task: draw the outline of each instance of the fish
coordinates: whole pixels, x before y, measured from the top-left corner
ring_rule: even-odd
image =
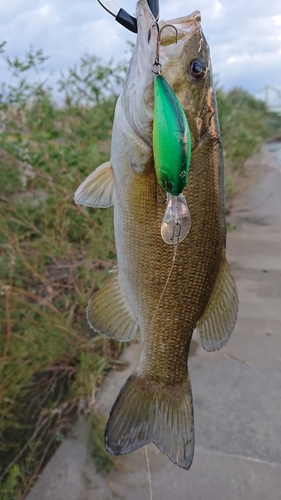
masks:
[[[201,26],[201,16],[198,10],[187,16],[158,23],[162,29],[159,50],[162,75],[174,92],[184,111],[189,126],[192,145],[188,182],[183,191],[191,215],[191,228],[186,238],[176,248],[163,242],[160,229],[166,207],[165,196],[157,181],[153,151],[154,89],[155,74],[150,70],[154,66],[158,34],[153,25],[156,21],[145,0],[139,0],[136,7],[138,32],[124,87],[117,101],[113,125],[110,161],[100,166],[80,185],[75,194],[75,202],[90,207],[114,207],[114,230],[118,265],[112,269],[112,274],[89,301],[86,314],[89,325],[97,332],[122,342],[128,342],[140,331],[142,347],[139,363],[120,391],[110,413],[105,432],[105,447],[113,456],[126,454],[152,442],[176,465],[187,470],[191,465],[194,453],[194,425],[192,393],[188,369],[188,357],[191,338],[196,328],[199,342],[206,351],[215,351],[222,348],[228,341],[235,325],[238,308],[237,290],[226,257],[226,233],[224,191],[224,163],[209,48]],[[178,33],[175,41],[175,27]]]

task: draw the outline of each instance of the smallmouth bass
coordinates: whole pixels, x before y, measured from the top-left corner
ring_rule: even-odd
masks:
[[[154,114],[154,75],[151,69],[155,61],[157,31],[150,28],[156,21],[145,0],[139,0],[137,7],[138,36],[124,87],[116,105],[112,136],[111,160],[97,168],[81,185],[75,193],[75,203],[93,207],[107,207],[114,204],[114,224],[118,267],[88,303],[87,320],[92,328],[106,336],[121,341],[128,341],[140,330],[142,338],[142,351],[139,364],[121,390],[111,411],[105,432],[106,450],[115,455],[128,453],[153,441],[177,466],[188,469],[192,462],[194,450],[194,434],[192,396],[187,364],[190,342],[195,327],[201,344],[207,351],[218,350],[227,343],[235,325],[238,307],[237,291],[225,255],[226,233],[224,199],[223,156],[212,77],[209,49],[201,27],[199,12],[158,25],[167,27],[162,31],[160,50],[161,73],[175,93],[185,113],[190,129],[192,148],[188,182],[183,192],[191,214],[191,226],[189,234],[178,246],[174,261],[174,248],[163,241],[159,230],[167,206],[159,201],[159,191],[153,158],[152,133]],[[176,44],[173,29],[166,24],[171,24],[177,29],[178,39]]]

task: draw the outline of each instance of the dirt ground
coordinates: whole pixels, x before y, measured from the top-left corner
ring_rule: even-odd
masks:
[[[196,444],[194,463],[188,472],[174,466],[153,444],[148,447],[152,486],[153,500],[183,499],[192,500],[281,500],[281,494],[281,257],[281,160],[276,160],[281,154],[281,145],[270,145],[249,162],[247,173],[240,186],[241,194],[232,201],[229,219],[231,229],[227,241],[227,253],[239,292],[240,308],[236,328],[228,345],[217,353],[207,353],[199,345],[194,334],[189,364],[194,399]],[[26,500],[111,500],[115,499],[140,500],[151,499],[144,448],[121,458],[121,468],[105,478],[97,473],[87,446],[89,438],[89,423],[82,418],[52,459],[28,496]],[[130,365],[123,371],[110,373],[98,395],[97,404],[106,416],[121,386],[137,364],[141,348],[140,344],[132,344],[123,357]]]

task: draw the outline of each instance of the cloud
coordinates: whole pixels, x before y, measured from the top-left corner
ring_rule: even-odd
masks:
[[[241,0],[190,0],[187,5],[186,0],[160,0],[161,16],[165,20],[189,14],[194,10],[201,10],[203,30],[210,46],[214,71],[218,76],[220,84],[226,88],[240,85],[251,92],[261,91],[265,83],[281,87],[281,20],[279,0],[255,0],[255,4]],[[135,41],[135,36],[116,23],[113,17],[103,10],[97,0],[62,0],[58,1],[52,0],[12,0],[0,3],[0,26],[1,40],[8,40],[7,51],[11,56],[21,56],[31,43],[35,48],[42,48],[45,54],[51,56],[46,65],[46,70],[66,70],[69,66],[73,66],[85,52],[95,54],[106,63],[113,55],[116,62],[123,57],[127,46],[126,40]],[[131,0],[123,0],[121,6],[133,15],[135,9]],[[2,61],[0,64],[1,80],[8,77]]]

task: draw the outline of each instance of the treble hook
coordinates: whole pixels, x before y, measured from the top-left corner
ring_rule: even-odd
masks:
[[[174,25],[170,24],[165,24],[160,30],[159,25],[157,21],[151,24],[148,34],[148,43],[150,42],[151,36],[151,29],[156,26],[157,32],[157,39],[156,54],[155,61],[152,67],[152,72],[157,75],[161,73],[162,69],[162,66],[160,62],[160,51],[161,35],[163,30],[168,27],[172,27],[175,31],[176,32],[175,36],[176,42],[177,45],[178,37],[178,31],[176,27]]]

